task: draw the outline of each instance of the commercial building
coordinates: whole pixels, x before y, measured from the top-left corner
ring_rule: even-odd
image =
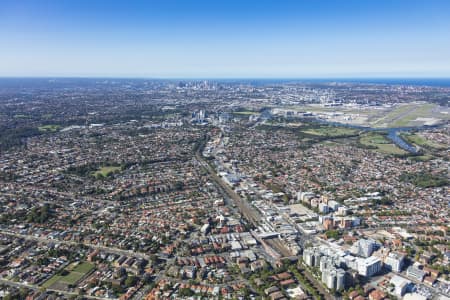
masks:
[[[358,264],[358,268],[357,270],[359,274],[363,276],[370,277],[378,273],[381,269],[381,261],[379,258],[373,257],[370,257],[366,258],[359,258],[357,264]]]
[[[394,252],[390,252],[386,257],[384,261],[384,264],[386,268],[392,271],[397,272],[401,272],[402,268],[403,270],[404,264],[405,256],[401,254]]]
[[[357,253],[359,256],[366,257],[366,258],[370,257],[375,249],[376,243],[373,241],[365,239],[362,239],[357,242],[358,243],[357,247]]]
[[[326,204],[321,202],[320,204],[319,202],[319,212],[327,214],[325,213],[328,213],[330,211],[330,207]]]
[[[422,270],[421,270],[414,266],[409,266],[406,272],[407,276],[417,280],[420,281],[422,281],[425,276],[425,272]]]
[[[391,278],[390,283],[394,285],[394,294],[399,297],[402,297],[408,290],[411,284],[411,281],[397,275],[396,275]]]
[[[303,259],[305,263],[309,266],[315,267],[319,267],[320,266],[320,262],[322,255],[322,254],[318,248],[308,248],[304,250],[303,255]]]

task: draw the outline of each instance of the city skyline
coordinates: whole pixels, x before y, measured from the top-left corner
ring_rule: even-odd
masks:
[[[0,35],[3,46],[0,50],[0,77],[133,77],[162,78],[303,78],[450,77],[450,42],[447,37],[450,26],[450,4],[443,1],[394,1],[327,1],[313,2],[287,1],[277,2],[265,1],[240,3],[236,1],[218,2],[196,1],[192,3],[177,1],[124,3],[119,1],[24,1],[20,2],[4,1],[0,6]]]

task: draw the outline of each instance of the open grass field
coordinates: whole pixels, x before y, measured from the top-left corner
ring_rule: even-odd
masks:
[[[436,149],[442,149],[446,148],[445,145],[443,145],[436,143],[432,141],[427,140],[426,138],[419,134],[404,134],[400,135],[406,140],[411,143],[415,144],[419,146],[428,147]]]
[[[318,128],[309,129],[305,130],[302,130],[302,132],[307,134],[321,136],[337,137],[356,134],[358,131],[355,129],[348,128],[342,127],[320,127]]]
[[[87,262],[83,262],[85,263],[78,264],[73,270],[73,272],[87,273],[93,269],[94,267],[93,265]]]
[[[388,144],[390,143],[384,136],[380,134],[375,134],[369,133],[361,137],[361,143],[365,145],[373,145]]]
[[[419,156],[414,156],[410,158],[409,159],[413,161],[428,161],[434,158],[432,157],[434,156],[428,155],[423,155]]]
[[[42,118],[45,119],[51,119],[54,115],[50,113],[48,114],[46,114],[42,115]]]
[[[390,142],[387,138],[380,134],[374,133],[367,133],[363,135],[362,135],[359,140],[361,144],[368,146],[376,147],[376,149],[374,150],[387,154],[406,154],[407,152],[398,147],[394,144]]]
[[[103,166],[96,171],[91,174],[96,177],[103,176],[101,177],[106,177],[117,171],[121,171],[121,167],[119,166]]]
[[[299,127],[304,126],[304,123],[298,122],[288,122],[287,121],[286,126],[291,127]]]
[[[60,125],[42,125],[44,126],[39,126],[38,129],[40,132],[54,132],[58,131],[61,127]]]
[[[42,286],[42,287],[47,288],[51,287],[52,285],[57,283],[59,282],[68,284],[72,285],[76,283],[94,268],[94,265],[93,265],[89,263],[85,262],[75,266],[71,265],[65,268],[65,270],[70,272],[68,274],[63,276],[61,275],[55,275],[45,282]]]
[[[47,288],[48,288],[60,280],[62,276],[58,275],[55,275],[53,276],[42,284],[42,287]]]
[[[248,115],[246,116],[253,115],[258,115],[259,113],[260,112],[250,111],[236,111],[232,113],[235,115],[245,115],[243,116]]]
[[[381,144],[377,146],[379,150],[379,151],[388,154],[399,154],[397,155],[407,154],[407,152],[401,149],[393,144]]]
[[[24,119],[31,118],[30,116],[22,114],[17,114],[13,116],[13,118],[18,119]]]

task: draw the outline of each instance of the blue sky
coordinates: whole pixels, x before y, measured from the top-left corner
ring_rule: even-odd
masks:
[[[0,0],[0,76],[87,76],[130,77],[193,77],[200,78],[241,77],[298,78],[333,77],[450,77],[450,0],[342,0],[337,1],[311,0],[276,1],[214,0],[205,1],[185,0],[134,1],[58,0]]]

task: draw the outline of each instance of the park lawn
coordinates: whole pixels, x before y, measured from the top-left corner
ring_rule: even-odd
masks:
[[[97,177],[99,176],[106,177],[113,173],[122,169],[120,166],[104,166],[100,168],[97,171],[93,172],[93,176]]]
[[[52,285],[60,280],[61,276],[59,275],[55,275],[53,276],[42,284],[42,287],[47,288],[48,288]]]
[[[328,147],[335,147],[342,144],[340,143],[338,143],[332,140],[326,140],[322,142],[321,141],[320,145],[324,145]]]
[[[357,133],[357,130],[349,128],[341,127],[321,127],[317,128],[310,129],[304,130],[302,130],[302,132],[307,134],[319,136],[323,136],[336,137],[355,134]]]
[[[433,156],[429,155],[421,155],[419,156],[414,156],[410,158],[410,160],[415,161],[428,161],[434,158]]]
[[[254,115],[259,114],[259,112],[249,111],[237,111],[233,112],[233,114],[238,115]]]
[[[398,154],[400,155],[408,153],[405,151],[393,144],[380,144],[377,146],[381,153],[382,152],[383,152],[387,154]]]
[[[13,118],[18,119],[27,119],[32,117],[24,114],[17,114],[13,116]]]
[[[405,134],[401,136],[403,137],[410,142],[415,144],[419,146],[431,147],[432,148],[439,149],[443,149],[446,147],[445,146],[428,140],[422,136],[418,134]]]
[[[94,267],[94,265],[87,262],[83,262],[75,267],[73,271],[76,272],[87,273],[93,269]]]
[[[390,142],[387,138],[380,134],[374,133],[370,133],[363,135],[360,139],[360,143],[367,146],[372,146],[377,148],[376,150],[383,153],[388,154],[406,154],[407,152],[402,149],[398,147],[394,144]]]
[[[42,118],[47,119],[51,119],[53,116],[53,114],[49,113],[50,114],[46,114],[42,115]]]
[[[66,283],[72,285],[74,284],[84,276],[84,273],[72,272],[71,271],[68,275],[64,276],[59,275],[55,275],[45,282],[42,286],[42,287],[47,288],[51,287],[54,283],[61,282]]]
[[[44,126],[39,126],[38,129],[40,132],[54,132],[58,131],[61,127],[60,125],[42,125]]]
[[[65,270],[69,271],[69,274],[68,274],[64,276],[59,275],[55,275],[49,279],[42,285],[44,288],[48,288],[52,286],[54,284],[58,282],[63,282],[72,285],[79,281],[81,278],[91,271],[94,267],[95,266],[89,263],[85,262],[83,263],[78,265],[72,270],[70,270],[71,266],[66,267]]]
[[[310,129],[306,130],[302,130],[302,132],[307,134],[321,136],[326,135],[323,132],[315,129]]]
[[[360,141],[363,145],[376,146],[380,144],[389,144],[389,142],[383,135],[379,134],[373,134],[369,133],[364,135],[360,138]]]
[[[297,128],[305,125],[303,124],[305,123],[299,122],[289,122],[282,124],[286,126],[286,127]]]
[[[60,281],[70,284],[74,284],[83,277],[85,273],[81,273],[73,271],[68,274],[69,275],[64,276],[60,276]]]

